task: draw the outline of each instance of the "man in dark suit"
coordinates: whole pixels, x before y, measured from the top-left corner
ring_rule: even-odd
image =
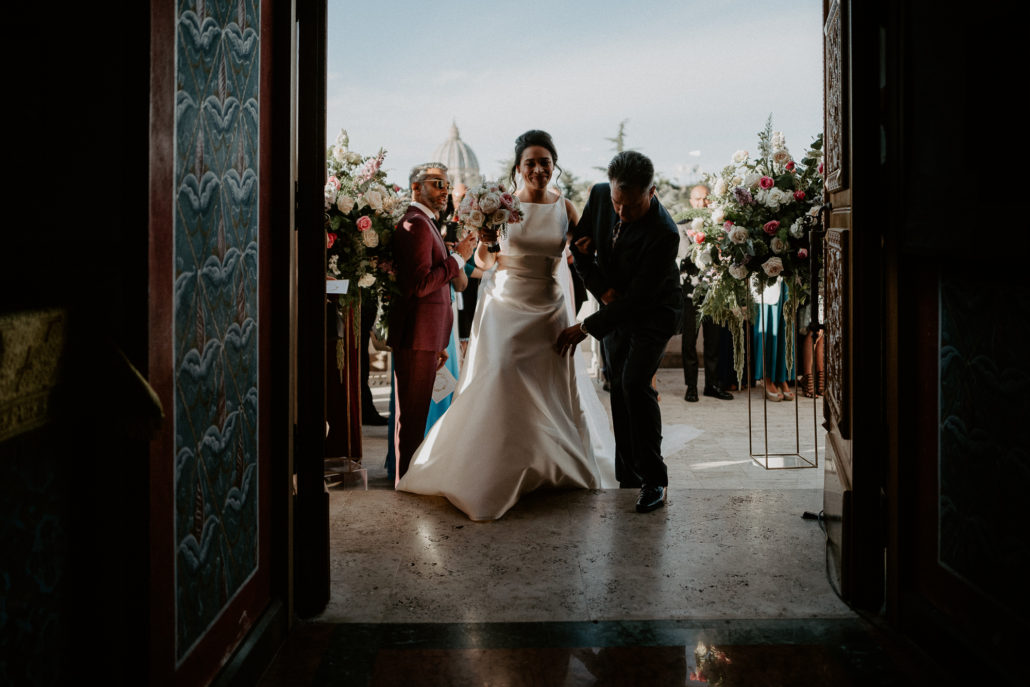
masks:
[[[576,270],[602,307],[579,324],[572,325],[560,334],[555,347],[563,356],[589,335],[603,340],[611,391],[611,404],[616,446],[616,475],[622,488],[641,488],[635,510],[646,513],[664,505],[669,476],[661,453],[661,417],[657,394],[652,383],[669,339],[679,330],[683,301],[676,259],[679,241],[677,225],[655,196],[653,163],[636,150],[617,153],[608,166],[609,183],[594,185],[577,229],[573,252]]]
[[[436,222],[439,214],[447,205],[449,186],[445,166],[440,163],[427,163],[414,168],[409,177],[413,200],[396,228],[392,241],[400,294],[395,297],[391,307],[387,342],[393,354],[395,399],[395,453],[397,458],[396,481],[404,475],[416,450],[424,436],[436,372],[447,359],[446,351],[453,320],[449,283],[459,292],[468,284],[463,267],[475,248],[476,236],[472,234],[455,244],[455,252],[449,253]]]

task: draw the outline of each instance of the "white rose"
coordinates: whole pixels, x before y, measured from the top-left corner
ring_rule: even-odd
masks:
[[[728,236],[731,242],[735,244],[744,244],[748,238],[748,232],[746,228],[739,226],[734,226],[729,230]]]
[[[744,150],[739,150],[734,153],[732,160],[735,163],[741,163],[747,160],[749,156],[748,151]]]
[[[485,215],[491,215],[498,210],[501,204],[500,196],[498,193],[491,191],[482,196],[479,203],[480,209]]]
[[[748,271],[746,267],[742,265],[734,264],[729,267],[729,271],[730,275],[739,280],[746,278],[748,274]]]
[[[713,223],[718,226],[724,224],[725,220],[725,210],[721,207],[717,207],[713,209],[711,217]]]
[[[382,212],[383,208],[383,196],[379,191],[373,190],[369,190],[364,193],[365,202],[377,212]]]
[[[360,234],[364,245],[369,248],[376,248],[379,244],[378,234],[373,230],[360,232]]]
[[[701,217],[696,217],[691,223],[691,227],[692,231],[697,232],[701,232],[704,227],[704,219]]]
[[[482,211],[475,208],[468,213],[468,224],[473,227],[477,228],[481,227],[485,219],[485,217]]]
[[[750,172],[745,175],[742,185],[746,187],[754,187],[758,186],[760,180],[763,174],[756,172]]]
[[[495,225],[506,224],[509,219],[509,211],[505,208],[499,208],[490,216],[490,224]]]
[[[346,158],[346,162],[353,164],[357,164],[361,162],[362,158],[360,154],[352,151],[347,153]]]
[[[358,281],[358,287],[363,288],[367,288],[372,286],[377,281],[374,275],[369,273],[362,276]]]
[[[694,262],[697,267],[702,270],[711,265],[713,262],[710,249],[701,249],[696,252],[694,258]]]
[[[723,195],[727,192],[728,188],[727,181],[721,177],[716,181],[714,186],[713,193],[718,196]]]
[[[336,203],[337,207],[342,214],[349,214],[354,207],[355,202],[353,198],[348,195],[341,193],[338,197]]]
[[[784,253],[787,247],[786,243],[778,237],[773,237],[770,243],[770,247],[774,254],[780,254]]]
[[[802,238],[804,231],[804,226],[800,218],[793,223],[789,229],[789,233],[792,237],[797,238]]]
[[[730,183],[734,186],[739,186],[743,185],[743,177],[739,175],[736,175],[732,178]]]
[[[345,161],[346,156],[347,152],[346,148],[340,145],[335,145],[332,152],[333,157],[336,161],[341,163]]]
[[[770,277],[777,277],[783,270],[783,264],[781,259],[777,257],[771,257],[763,263],[762,268],[766,275]]]

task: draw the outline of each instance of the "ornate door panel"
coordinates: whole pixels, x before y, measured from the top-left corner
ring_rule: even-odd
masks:
[[[824,281],[827,380],[824,407],[828,459],[824,482],[824,506],[833,557],[844,596],[855,605],[877,609],[882,601],[883,577],[883,547],[879,506],[882,479],[882,452],[877,445],[882,426],[878,412],[882,393],[880,368],[881,334],[883,325],[881,301],[882,275],[879,256],[881,241],[875,178],[879,170],[878,121],[877,42],[852,39],[857,35],[866,36],[873,12],[867,5],[841,0],[824,3],[825,141],[824,170],[827,200]]]

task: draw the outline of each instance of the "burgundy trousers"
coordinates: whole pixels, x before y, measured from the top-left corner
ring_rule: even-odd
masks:
[[[395,401],[395,430],[396,482],[404,475],[416,450],[423,440],[429,411],[439,356],[439,351],[431,351],[404,349],[395,349],[393,353]]]

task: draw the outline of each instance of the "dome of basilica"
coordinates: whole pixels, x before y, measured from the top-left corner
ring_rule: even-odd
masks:
[[[460,138],[457,125],[453,122],[449,138],[437,148],[431,159],[446,165],[448,170],[448,176],[452,184],[462,183],[469,187],[477,185],[483,181],[476,156],[470,146]]]

